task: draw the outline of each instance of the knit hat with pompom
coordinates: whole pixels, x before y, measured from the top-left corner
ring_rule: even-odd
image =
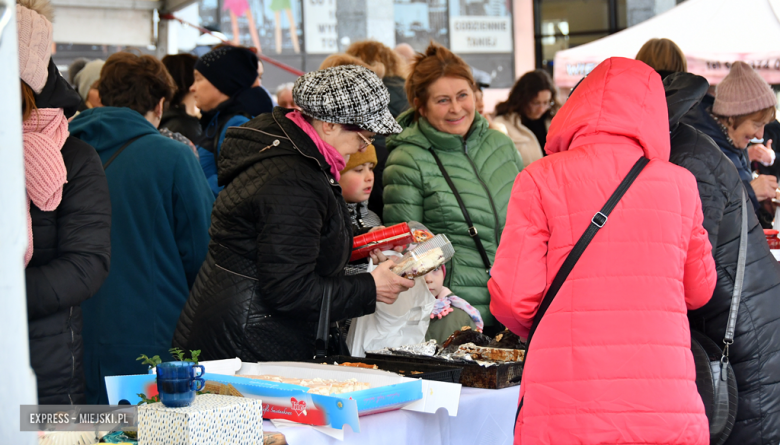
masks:
[[[53,18],[53,8],[48,0],[18,0],[16,9],[17,21],[20,78],[36,93],[40,93],[45,85],[48,75],[48,66],[51,55],[53,39],[53,28],[51,22]]]

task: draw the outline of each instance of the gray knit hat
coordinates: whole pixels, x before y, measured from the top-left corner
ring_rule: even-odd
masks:
[[[316,119],[331,123],[355,125],[365,130],[385,135],[400,133],[402,129],[395,120],[388,109],[389,93],[380,79],[369,69],[355,65],[344,65],[307,73],[296,80],[293,90],[293,98],[296,105],[300,108],[302,113]]]
[[[716,88],[715,99],[712,110],[713,114],[720,116],[739,116],[749,114],[775,106],[777,102],[777,97],[767,82],[746,63],[737,60],[731,67],[729,73]]]

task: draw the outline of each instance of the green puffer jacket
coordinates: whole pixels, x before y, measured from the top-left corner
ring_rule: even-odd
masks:
[[[387,148],[391,150],[384,173],[384,222],[387,226],[410,221],[419,221],[436,234],[445,234],[452,242],[456,252],[454,258],[446,266],[445,286],[467,301],[480,311],[487,327],[497,323],[489,310],[490,297],[487,287],[488,276],[474,241],[468,234],[468,227],[455,197],[440,171],[429,149],[435,150],[461,196],[492,264],[505,222],[507,209],[514,181],[523,167],[523,163],[513,143],[506,135],[488,128],[488,121],[478,114],[466,138],[438,131],[424,117],[414,122],[414,110],[408,110],[397,118],[405,131],[388,139]]]

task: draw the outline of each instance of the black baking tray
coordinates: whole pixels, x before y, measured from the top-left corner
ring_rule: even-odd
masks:
[[[500,363],[489,367],[484,367],[479,364],[446,360],[441,358],[433,357],[397,355],[388,355],[367,353],[367,359],[381,359],[387,361],[409,362],[430,365],[436,364],[457,367],[462,370],[459,381],[463,386],[488,389],[498,389],[520,385],[523,368],[523,362]]]
[[[364,363],[370,365],[377,365],[379,370],[394,372],[406,377],[445,382],[452,383],[460,383],[461,374],[463,369],[460,367],[438,362],[430,363],[421,362],[413,360],[405,360],[407,357],[384,356],[365,358],[361,357],[343,356],[329,356],[322,360],[312,360],[310,362],[330,364],[348,362],[355,362]],[[412,374],[413,371],[421,374]]]

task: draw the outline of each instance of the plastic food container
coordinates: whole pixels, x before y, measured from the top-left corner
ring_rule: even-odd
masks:
[[[380,230],[375,231],[358,236],[353,238],[353,250],[350,258],[350,262],[368,257],[370,252],[375,249],[384,250],[391,250],[400,246],[405,246],[409,244],[423,242],[433,238],[434,236],[422,223],[412,221],[408,223],[403,223]]]
[[[425,242],[405,254],[397,265],[390,269],[395,273],[405,278],[412,279],[425,275],[450,260],[454,255],[455,251],[451,243],[445,235],[440,234]]]

